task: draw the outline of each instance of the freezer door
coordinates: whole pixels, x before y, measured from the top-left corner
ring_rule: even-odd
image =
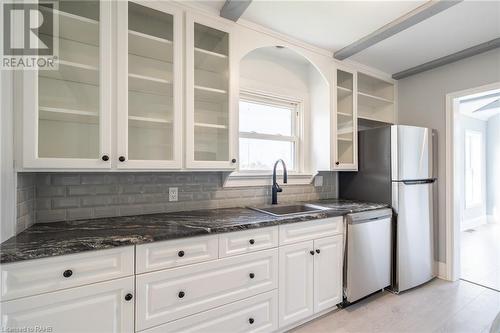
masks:
[[[412,288],[428,281],[434,277],[433,242],[433,190],[434,182],[416,181],[414,182],[393,182],[393,208],[397,214],[396,233],[397,240],[396,261],[396,290],[403,291]]]
[[[391,161],[392,181],[405,180],[429,179],[434,177],[433,172],[433,158],[432,160],[433,149],[432,130],[427,128],[408,126],[395,125],[391,127]]]

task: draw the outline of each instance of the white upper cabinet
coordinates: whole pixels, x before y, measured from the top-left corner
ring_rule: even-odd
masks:
[[[59,44],[59,66],[57,70],[23,71],[22,125],[23,147],[23,168],[49,168],[53,169],[86,168],[105,169],[111,166],[110,156],[111,140],[111,39],[111,1],[58,1],[58,10],[53,9],[53,14],[58,18],[59,30],[54,32]],[[42,25],[41,38],[51,39],[55,37],[48,32],[46,34]],[[52,11],[40,4],[41,11]]]
[[[118,136],[116,162],[118,168],[149,169],[181,168],[182,126],[182,11],[159,2],[143,2],[121,1],[117,3],[118,8],[117,23],[117,56],[118,60],[117,83],[117,132]]]
[[[186,155],[186,167],[197,169],[234,169],[237,163],[235,146],[237,142],[234,115],[231,107],[233,100],[233,87],[231,87],[232,80],[231,35],[229,27],[219,22],[203,16],[195,16],[188,14],[186,18]]]
[[[333,170],[357,170],[357,122],[356,93],[357,82],[355,72],[344,69],[337,69],[336,74],[336,85],[335,94],[336,98],[335,102],[337,111],[334,120],[335,125],[334,130],[335,135],[334,140],[336,141],[333,148],[335,152],[334,156],[334,160]]]

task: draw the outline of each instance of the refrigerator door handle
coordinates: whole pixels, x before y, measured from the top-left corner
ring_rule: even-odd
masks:
[[[403,184],[408,185],[413,185],[428,184],[433,183],[437,180],[435,179],[427,179],[423,180],[406,180],[402,181]]]

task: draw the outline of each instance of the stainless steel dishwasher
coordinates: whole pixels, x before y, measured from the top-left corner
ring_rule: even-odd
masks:
[[[342,305],[346,306],[371,294],[381,290],[391,285],[392,241],[392,209],[377,209],[358,213],[354,213],[346,215],[346,240],[344,256],[344,276],[343,280],[344,292],[344,297]]]

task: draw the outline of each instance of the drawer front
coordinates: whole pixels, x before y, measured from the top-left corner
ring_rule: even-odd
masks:
[[[163,269],[175,267],[212,260],[218,259],[218,235],[211,235],[209,236],[197,237],[167,241],[155,243],[138,245],[136,249],[136,270],[137,274]]]
[[[272,332],[278,330],[277,317],[278,299],[277,290],[273,290],[262,294],[197,314],[187,317],[143,331],[145,333],[194,332],[204,333],[211,332],[225,333],[252,332]]]
[[[279,242],[278,226],[272,227],[235,232],[219,235],[219,254],[220,258],[252,252],[254,251],[277,247]]]
[[[137,330],[141,330],[165,323],[235,301],[277,288],[278,266],[278,249],[272,249],[225,259],[139,275],[136,278],[136,320]]]
[[[66,333],[72,332],[113,333],[132,333],[134,329],[134,304],[133,300],[126,301],[126,295],[134,292],[134,277],[130,277],[88,285],[20,299],[3,302],[1,323],[3,332],[43,332]]]
[[[129,246],[105,250],[92,251],[69,255],[25,261],[2,265],[1,276],[2,292],[2,300],[7,300],[49,292],[92,283],[134,275],[134,246]]]
[[[279,239],[280,245],[284,245],[331,236],[343,233],[343,217],[336,217],[318,220],[282,225],[279,226]]]

